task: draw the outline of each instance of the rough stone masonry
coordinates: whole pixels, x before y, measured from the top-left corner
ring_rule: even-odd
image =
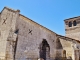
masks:
[[[77,17],[72,18],[64,20],[65,24],[65,26],[66,36],[63,36],[58,34],[35,22],[27,17],[26,17],[21,14],[20,15],[20,10],[14,10],[10,8],[6,7],[4,7],[2,11],[0,13],[0,60],[80,60],[80,37],[79,39],[80,31],[80,18],[79,16]]]

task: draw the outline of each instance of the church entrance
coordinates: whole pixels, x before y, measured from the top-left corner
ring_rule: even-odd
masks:
[[[46,60],[48,60],[50,57],[50,47],[46,40],[47,39],[43,39],[43,40],[40,46],[40,53],[39,51],[40,55],[40,58]]]

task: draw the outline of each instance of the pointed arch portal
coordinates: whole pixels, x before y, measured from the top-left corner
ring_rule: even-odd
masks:
[[[50,47],[46,40],[47,39],[43,39],[42,43],[40,45],[40,53],[39,51],[40,55],[40,59],[41,58],[45,60],[50,58]]]

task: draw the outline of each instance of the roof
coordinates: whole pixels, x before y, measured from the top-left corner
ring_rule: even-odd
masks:
[[[63,39],[70,41],[78,41],[76,42],[80,43],[80,41],[72,38],[60,35],[57,34],[57,37]]]
[[[69,20],[67,21],[74,19],[79,19],[80,17],[80,16],[76,16],[78,17],[74,17],[63,20],[65,21]]]

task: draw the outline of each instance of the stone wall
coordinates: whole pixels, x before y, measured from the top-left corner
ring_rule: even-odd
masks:
[[[79,40],[80,40],[80,36],[79,38],[80,34],[80,15],[79,17],[75,17],[68,19],[65,20],[65,28],[66,36],[72,38]],[[73,23],[72,24],[71,28],[70,26],[69,28],[69,22]],[[75,23],[72,22],[76,21],[76,26],[72,25]]]
[[[66,36],[74,39],[80,40],[80,36],[79,38],[80,34],[80,27],[75,29],[72,28],[72,30],[70,30],[71,28],[66,32]]]
[[[75,40],[65,39],[63,39],[59,38],[63,48],[63,50],[67,51],[66,52],[66,57],[67,59],[71,58],[73,60],[79,60],[80,58],[80,43]]]
[[[4,59],[9,57],[6,56],[9,55],[10,51],[8,50],[11,49],[6,46],[8,46],[7,43],[9,41],[7,41],[9,34],[10,30],[13,29],[11,30],[15,31],[15,28],[16,20],[18,16],[16,15],[18,15],[17,11],[14,11],[5,7],[2,11],[1,13],[0,20],[0,59]],[[8,55],[7,53],[8,51]],[[6,49],[7,49],[7,50],[6,51]],[[8,58],[8,60],[9,60],[9,59]]]
[[[72,50],[73,52],[72,45],[71,46],[72,42],[67,40],[63,39],[60,38],[60,41],[62,45],[64,51],[65,49],[66,53],[66,59],[68,57],[72,57]]]
[[[10,22],[10,18],[7,18],[10,16],[7,15],[8,11],[7,9],[4,9],[1,14],[0,23],[0,35],[1,33],[0,38],[0,57],[1,59],[5,59],[5,57],[6,51],[5,53],[6,49],[7,38],[9,34],[10,26],[11,26],[10,23],[7,22]]]
[[[55,46],[56,42],[55,44],[56,40],[56,35],[57,34],[53,33],[47,29],[32,21],[27,18],[24,17],[20,15],[19,19],[17,21],[17,29],[19,29],[18,38],[17,48],[16,55],[16,60],[25,60],[29,58],[30,59],[35,58],[39,58],[39,53],[40,47],[39,49],[41,42],[42,44],[43,39],[47,39],[46,40],[48,43],[50,47],[50,57],[53,58],[54,58],[56,53],[55,52]]]
[[[54,59],[60,60],[68,58],[72,57],[71,58],[74,60],[77,58],[77,60],[80,59],[80,42],[76,40],[73,40],[75,39],[78,39],[79,40],[80,31],[78,30],[80,30],[80,26],[79,22],[80,20],[76,19],[78,24],[77,25],[77,26],[68,27],[67,23],[65,20],[66,26],[66,35],[67,37],[63,36],[65,37],[58,35],[50,30],[37,23],[26,17],[18,13],[21,11],[17,10],[13,10],[9,8],[6,8],[6,7],[1,11],[0,18],[0,60],[30,60],[28,59],[32,60],[36,60],[41,59],[40,56],[41,51],[42,47],[45,48],[47,53],[46,52],[47,56],[46,54],[46,60],[56,60]],[[44,39],[45,41],[43,45],[43,43]],[[70,38],[68,38],[68,37],[72,37]],[[75,38],[73,39],[70,39],[73,38]],[[72,19],[71,21],[73,21]],[[46,45],[44,45],[45,43]],[[46,46],[46,48],[44,47]],[[63,38],[60,38],[61,37]]]

